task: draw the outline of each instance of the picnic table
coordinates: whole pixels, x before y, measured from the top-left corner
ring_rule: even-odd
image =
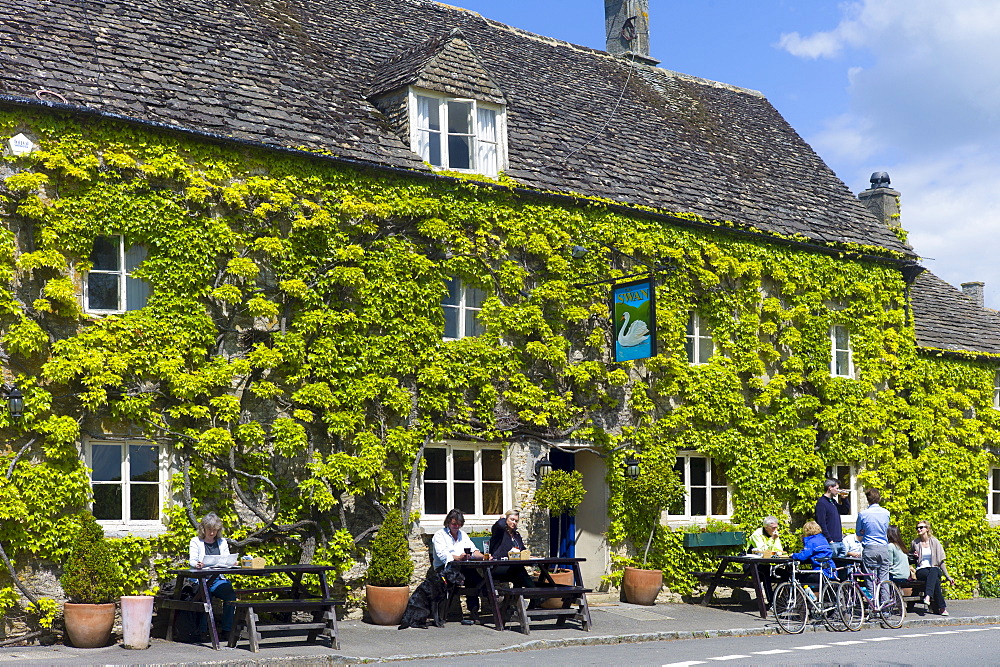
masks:
[[[176,578],[173,596],[160,601],[160,607],[170,610],[167,627],[166,639],[172,642],[175,617],[178,609],[208,614],[208,626],[213,649],[221,649],[208,586],[209,579],[216,575],[255,577],[282,574],[288,576],[292,585],[266,588],[235,588],[237,595],[234,625],[230,633],[229,646],[235,648],[243,628],[247,630],[251,650],[257,653],[262,632],[297,632],[307,634],[308,641],[313,642],[320,634],[329,637],[333,648],[340,649],[335,606],[344,602],[331,599],[326,573],[335,567],[316,565],[287,565],[261,568],[244,568],[236,567],[169,570]],[[317,575],[319,580],[319,594],[313,594],[302,585],[302,578],[306,574]],[[277,622],[261,624],[259,612],[283,613],[287,616]],[[195,595],[189,600],[180,599],[186,578],[195,582]],[[292,612],[312,612],[312,622],[294,622],[291,618]],[[282,595],[281,599],[271,600],[253,599],[261,594]]]
[[[504,615],[509,612],[516,614],[523,634],[530,634],[530,619],[556,618],[560,626],[569,618],[579,621],[584,630],[589,631],[592,623],[586,596],[592,590],[585,588],[579,564],[584,558],[532,558],[521,560],[494,559],[474,561],[460,561],[460,567],[481,570],[484,580],[483,588],[493,613],[496,629],[501,632],[505,627]],[[529,588],[515,587],[511,585],[497,586],[491,574],[494,567],[517,565],[540,568],[536,586]],[[552,570],[564,565],[573,571],[574,584],[570,585],[558,585],[551,577]],[[530,600],[541,600],[558,599],[563,603],[560,608],[527,609]]]
[[[753,555],[739,555],[737,556],[720,556],[720,565],[714,573],[693,573],[697,576],[701,575],[708,580],[708,589],[700,604],[708,607],[716,589],[720,585],[731,587],[750,588],[755,589],[759,611],[762,619],[767,617],[766,594],[763,587],[763,583],[760,572],[761,568],[794,562],[790,557],[775,557],[765,558]],[[727,567],[731,564],[749,565],[749,575],[742,573],[726,572]]]

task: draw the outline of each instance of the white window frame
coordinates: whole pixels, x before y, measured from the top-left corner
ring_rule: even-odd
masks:
[[[469,290],[478,288],[472,288],[459,278],[455,277],[446,281],[446,286],[450,283],[456,283],[458,287],[459,300],[458,304],[453,304],[442,301],[441,305],[442,310],[450,308],[457,312],[457,336],[453,337],[442,335],[442,339],[447,341],[458,340],[463,338],[476,336],[466,330],[466,321],[467,317],[470,313],[474,313],[477,319],[482,309],[482,305],[476,306],[468,305],[469,299]],[[483,292],[483,299],[485,300],[487,296],[484,290],[479,290]],[[447,291],[446,297],[450,294],[450,290]]]
[[[501,444],[453,442],[439,442],[426,445],[428,449],[446,449],[446,479],[443,483],[447,486],[447,509],[445,514],[424,513],[424,497],[425,481],[423,473],[420,480],[419,509],[421,513],[421,523],[435,530],[443,525],[443,521],[447,514],[455,505],[454,496],[454,451],[473,451],[475,455],[474,471],[475,501],[475,512],[464,512],[467,524],[471,522],[486,522],[485,527],[495,522],[505,509],[513,506],[512,497],[512,486],[511,463],[507,450]],[[482,454],[483,450],[498,451],[501,455],[502,499],[502,508],[498,514],[483,514]],[[468,524],[464,530],[469,530]],[[433,481],[430,483],[442,483]]]
[[[714,520],[728,520],[732,512],[732,488],[727,479],[725,486],[712,484],[712,475],[713,469],[716,464],[712,457],[696,451],[677,451],[677,460],[681,460],[684,468],[684,486],[683,513],[673,515],[668,508],[665,513],[669,522],[681,522],[704,523],[710,518]],[[707,488],[706,506],[707,514],[692,515],[691,488]],[[705,484],[692,485],[691,468],[691,460],[697,458],[706,459],[706,473]],[[711,514],[712,498],[712,489],[724,489],[726,493],[726,514]]]
[[[986,518],[992,522],[1000,522],[1000,512],[994,514],[993,510],[1000,510],[1000,468],[992,467],[988,474],[988,484],[986,500]]]
[[[715,355],[715,343],[709,328],[703,321],[701,314],[696,311],[690,311],[685,331],[685,349],[690,365],[703,365],[709,363],[710,358]],[[705,347],[711,348],[706,360],[701,362],[702,352]]]
[[[993,408],[1000,411],[1000,370],[994,374],[993,401]]]
[[[850,492],[847,498],[850,503],[850,513],[841,516],[841,522],[855,522],[859,511],[859,504],[861,496],[860,489],[858,483],[858,468],[856,465],[840,462],[836,462],[828,465],[826,469],[826,477],[836,479],[841,483],[840,490],[846,490]],[[848,468],[848,475],[846,481],[843,476],[838,476],[839,473],[838,468]]]
[[[431,163],[428,145],[424,138],[424,133],[435,132],[422,125],[419,107],[420,98],[437,101],[441,141],[441,165],[431,165],[436,169],[479,174],[494,178],[507,168],[507,144],[506,111],[504,106],[468,98],[450,97],[434,91],[411,87],[408,92],[408,102],[411,149],[425,161]],[[471,103],[472,134],[468,135],[471,139],[469,169],[450,166],[451,161],[448,154],[448,102]],[[491,137],[489,127],[485,125],[480,111],[493,112],[495,120]],[[490,146],[495,148],[490,158]]]
[[[165,512],[169,499],[169,459],[167,448],[163,445],[143,439],[117,438],[113,439],[92,439],[85,443],[86,463],[92,490],[97,485],[122,485],[122,519],[98,519],[97,522],[104,528],[105,532],[146,533],[156,533],[166,531]],[[157,467],[158,474],[156,484],[159,502],[159,519],[134,519],[130,518],[131,485],[136,484],[153,485],[149,483],[133,482],[129,479],[130,462],[128,445],[156,446],[158,450]],[[93,480],[93,449],[94,445],[117,445],[122,448],[121,482],[102,482]]]
[[[127,296],[128,281],[132,278],[132,272],[127,269],[126,258],[126,249],[123,234],[100,235],[102,238],[115,239],[118,247],[118,263],[119,269],[115,271],[99,269],[92,269],[88,271],[83,281],[83,297],[84,311],[89,314],[100,315],[120,314],[132,310],[137,310],[143,306],[129,308]],[[89,279],[91,274],[105,274],[118,276],[119,293],[118,302],[121,308],[117,309],[90,308]],[[135,246],[129,246],[129,250]]]
[[[830,326],[829,335],[831,346],[830,375],[837,377],[842,377],[853,378],[854,374],[853,355],[851,343],[851,338],[849,328],[845,325],[838,324]],[[847,367],[846,372],[842,373],[838,372],[837,356],[839,352],[846,352],[847,358]],[[839,329],[844,332],[847,342],[846,348],[838,347],[837,334]]]

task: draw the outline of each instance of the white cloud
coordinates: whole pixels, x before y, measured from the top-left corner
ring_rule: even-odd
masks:
[[[863,0],[844,6],[839,25],[805,36],[795,33],[781,36],[781,48],[802,59],[828,58],[843,64],[850,98],[850,112],[826,120],[822,130],[807,139],[854,190],[864,186],[871,171],[889,170],[893,186],[902,192],[903,224],[917,253],[928,258],[926,266],[952,284],[973,280],[986,281],[987,304],[1000,308],[1000,215],[1000,3],[996,0]]]

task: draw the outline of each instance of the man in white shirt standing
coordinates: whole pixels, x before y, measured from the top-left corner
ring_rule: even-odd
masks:
[[[445,518],[444,527],[433,536],[431,547],[433,567],[438,573],[446,567],[456,567],[459,562],[467,560],[481,560],[485,558],[462,529],[465,522],[464,515],[459,509],[452,509]],[[472,624],[477,621],[480,607],[479,593],[466,596],[466,604],[471,618],[467,621],[463,619],[462,624]],[[483,581],[481,573],[471,568],[466,568],[463,573],[466,587],[478,587]]]

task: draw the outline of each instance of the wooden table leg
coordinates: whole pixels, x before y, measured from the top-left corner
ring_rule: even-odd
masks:
[[[322,617],[327,623],[327,629],[330,635],[333,650],[340,650],[339,639],[335,604],[324,608]],[[331,599],[330,592],[326,575],[326,571],[319,571],[319,577],[321,594],[325,600]],[[310,641],[314,641],[316,636],[310,633]]]
[[[170,607],[168,615],[168,621],[166,631],[166,641],[173,641],[173,630],[177,609],[172,607]],[[177,576],[173,594],[171,599],[175,600],[179,600],[183,594],[184,578],[183,576]]]
[[[207,578],[205,577],[199,577],[200,587],[202,594],[205,607],[205,612],[208,618],[208,626],[212,643],[215,650],[221,650],[218,633],[216,626]]]
[[[760,575],[758,563],[751,563],[751,576],[754,582],[759,610],[761,618],[767,618],[766,595]]]
[[[583,617],[582,621],[583,629],[589,632],[592,626],[592,622],[586,595],[586,593],[581,593],[580,598],[580,607]],[[574,585],[583,588],[584,586],[579,562],[573,563],[574,577]]]
[[[701,602],[701,606],[708,606],[728,564],[727,560],[723,559],[718,568],[716,573],[711,580],[708,588]]]
[[[494,580],[492,574],[492,567],[483,567],[486,590],[488,599],[493,611],[494,621],[497,631],[504,631],[504,624],[502,619],[502,615],[496,592]]]

